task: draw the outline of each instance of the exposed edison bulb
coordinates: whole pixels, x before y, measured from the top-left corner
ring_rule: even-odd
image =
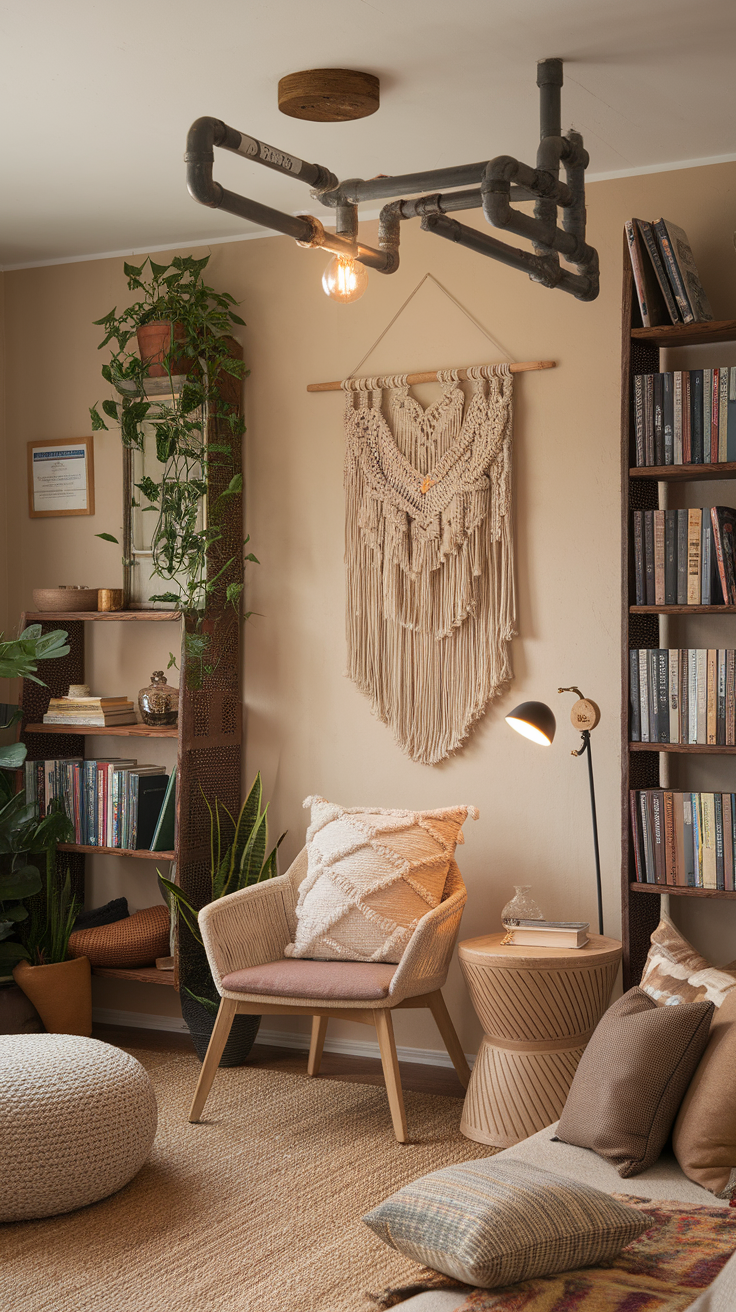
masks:
[[[325,292],[329,297],[341,303],[348,303],[359,299],[366,289],[368,282],[368,273],[366,267],[361,263],[342,255],[336,255],[329,261],[322,278],[322,285]]]

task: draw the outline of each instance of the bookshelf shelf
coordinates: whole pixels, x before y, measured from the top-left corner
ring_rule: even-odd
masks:
[[[92,855],[108,855],[151,860],[172,861],[176,859],[176,854],[174,850],[158,851],[153,851],[146,849],[125,849],[73,844],[58,844],[57,850]]]
[[[154,966],[152,967],[124,968],[110,968],[92,967],[92,974],[96,976],[161,986],[167,986],[176,988],[175,979],[175,974],[173,970],[163,971]]]
[[[697,888],[663,884],[658,885],[635,882],[630,882],[630,890],[634,892],[662,895],[666,893],[675,896],[703,898],[736,899],[736,892],[709,888]]]
[[[176,726],[158,727],[151,727],[141,724],[122,726],[70,725],[50,725],[42,724],[28,724],[25,729],[26,734],[60,734],[66,736],[86,736],[93,735],[161,738],[178,738],[178,730]]]
[[[641,606],[633,605],[629,607],[630,614],[643,614],[658,615],[681,614],[685,615],[698,614],[718,614],[723,615],[736,614],[736,606],[719,604],[721,605],[695,605]]]
[[[106,612],[84,611],[80,612],[71,611],[49,612],[25,612],[26,623],[38,623],[72,621],[90,622],[95,621],[112,622],[135,621],[172,622],[181,620],[181,611],[130,610],[128,611]]]
[[[631,341],[664,349],[704,343],[718,343],[736,341],[736,319],[732,320],[714,321],[684,325],[670,325],[647,328],[637,327],[630,327]],[[627,260],[629,255],[625,252]]]
[[[639,479],[647,479],[657,481],[693,482],[736,479],[736,462],[720,462],[718,463],[656,466],[633,467],[629,469],[629,477]]]
[[[710,744],[647,743],[639,742],[629,742],[628,747],[630,752],[694,754],[736,755],[736,746],[730,746]]]

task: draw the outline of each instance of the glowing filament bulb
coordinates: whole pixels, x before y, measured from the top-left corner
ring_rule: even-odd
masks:
[[[329,261],[322,278],[322,285],[325,292],[330,298],[342,303],[347,303],[357,300],[363,295],[368,283],[367,269],[363,264],[343,255],[336,255]]]

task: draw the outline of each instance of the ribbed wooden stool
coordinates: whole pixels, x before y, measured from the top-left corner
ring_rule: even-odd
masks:
[[[464,1104],[461,1132],[470,1139],[505,1149],[559,1119],[578,1063],[595,1026],[608,1005],[623,949],[617,940],[591,934],[588,945],[581,949],[501,947],[502,933],[464,940],[457,950],[472,1002],[485,1034],[476,1060]]]

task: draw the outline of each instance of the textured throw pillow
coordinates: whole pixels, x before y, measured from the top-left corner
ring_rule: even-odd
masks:
[[[660,1007],[640,988],[633,988],[609,1008],[598,1024],[578,1066],[557,1129],[558,1140],[590,1149],[613,1164],[623,1178],[638,1175],[656,1162],[664,1146],[689,1083],[707,1044],[714,1003],[705,1001]]]
[[[719,1008],[728,993],[736,987],[736,975],[729,966],[720,970],[704,959],[683,936],[668,916],[664,915],[650,939],[651,944],[639,986],[661,1006],[708,1000]]]
[[[128,967],[138,968],[154,964],[157,957],[169,954],[170,916],[168,908],[161,903],[112,923],[92,928],[76,930],[69,938],[69,955],[74,958],[86,956],[93,967],[115,969]]]
[[[496,1162],[490,1157],[445,1168],[420,1178],[390,1197],[362,1219],[384,1242],[426,1266],[471,1285],[491,1288],[613,1260],[621,1250],[652,1224],[650,1218],[601,1191],[518,1161]]]
[[[679,1111],[673,1133],[673,1147],[680,1166],[688,1178],[720,1197],[731,1197],[736,1188],[736,993],[731,992],[714,1014],[708,1043]]]
[[[285,956],[362,961],[399,962],[420,918],[440,903],[456,843],[463,842],[461,827],[468,815],[478,818],[475,807],[458,806],[428,811],[384,810],[377,808],[345,808],[319,797],[308,797],[304,803],[313,812],[307,833],[308,873],[301,885],[296,909],[297,925],[295,942],[286,947]]]

